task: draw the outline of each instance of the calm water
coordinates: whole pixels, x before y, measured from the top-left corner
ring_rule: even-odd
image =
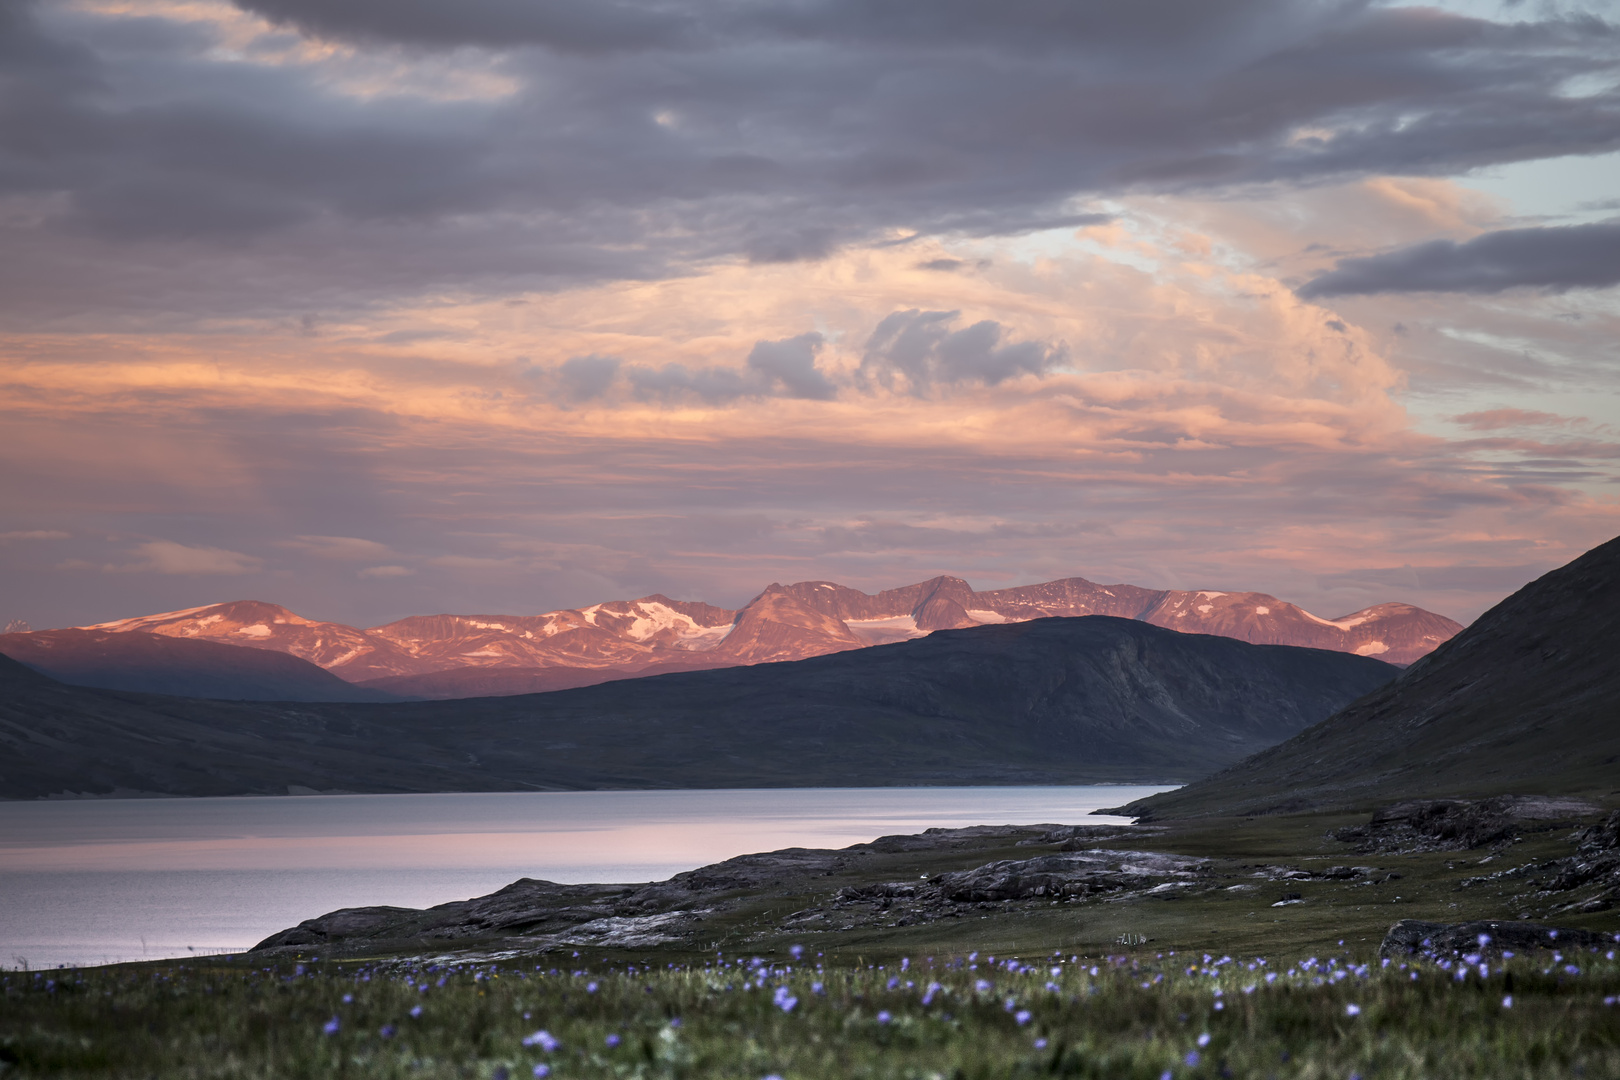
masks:
[[[1166,788],[1103,787],[826,789],[387,795],[0,803],[0,966],[48,967],[240,950],[287,926],[339,907],[380,904],[421,907],[487,893],[525,875],[561,882],[643,882],[741,854],[791,846],[835,847],[936,826],[1123,821],[1089,814]]]

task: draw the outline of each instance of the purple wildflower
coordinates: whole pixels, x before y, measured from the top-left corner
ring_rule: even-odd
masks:
[[[420,1017],[423,1011],[422,1006],[416,1005],[410,1010],[409,1015],[414,1018]]]
[[[532,1075],[537,1078],[543,1078],[549,1076],[550,1072],[550,1065],[543,1063],[534,1065]]]
[[[541,1029],[526,1037],[522,1041],[522,1046],[538,1046],[547,1053],[555,1051],[560,1044],[558,1040],[547,1031]]]
[[[1186,1065],[1190,1067],[1195,1067],[1201,1062],[1201,1056],[1198,1051],[1194,1050],[1187,1053],[1184,1060]]]
[[[1345,1010],[1347,1016],[1358,1016],[1361,1012],[1361,1007],[1355,1003],[1348,1003]]]
[[[621,1040],[620,1036],[616,1033],[611,1033],[605,1037],[605,1045],[610,1048],[616,1047],[620,1044]]]
[[[1206,1032],[1199,1035],[1196,1041],[1197,1045],[1201,1048],[1206,1047],[1211,1040],[1211,1036]]]
[[[1018,1025],[1022,1026],[1026,1024],[1030,1021],[1032,1015],[1029,1010],[1020,1010],[1014,1014],[1014,1018]]]
[[[327,1036],[335,1035],[340,1029],[340,1020],[335,1014],[323,1027],[323,1031]]]
[[[876,1019],[879,1024],[883,1024],[885,1025],[891,1022],[892,1018],[891,1014],[885,1010],[878,1013]]]

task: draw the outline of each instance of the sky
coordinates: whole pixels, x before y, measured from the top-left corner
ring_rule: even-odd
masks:
[[[950,573],[986,589],[1074,576],[1154,587],[1265,591],[1330,617],[1399,599],[1466,621],[1535,576],[1620,533],[1620,21],[1613,3],[1460,0],[1435,6],[1326,0],[0,0],[0,620],[61,627],[248,597],[362,627],[425,612],[524,614],[655,593],[737,607],[773,581],[832,580],[871,591]]]

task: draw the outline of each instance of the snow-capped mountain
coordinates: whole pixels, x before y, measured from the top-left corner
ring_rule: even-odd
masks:
[[[143,632],[281,651],[308,660],[352,682],[363,682],[394,693],[443,698],[490,692],[523,693],[659,672],[792,660],[928,635],[936,630],[1059,616],[1107,615],[1138,620],[1183,632],[1220,635],[1254,643],[1312,647],[1369,656],[1409,665],[1461,630],[1460,623],[1403,603],[1385,603],[1332,620],[1263,593],[1152,590],[1130,585],[1102,585],[1079,578],[980,592],[960,578],[944,576],[871,595],[830,581],[773,584],[738,611],[656,595],[534,615],[418,615],[369,629],[306,619],[280,606],[257,601],[239,601],[100,624],[87,629]]]

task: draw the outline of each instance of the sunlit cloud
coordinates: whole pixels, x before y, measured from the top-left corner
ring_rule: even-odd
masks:
[[[1243,0],[1162,5],[666,4],[373,4],[344,0],[43,0],[5,17],[32,107],[6,114],[0,148],[21,164],[0,206],[0,397],[4,570],[32,623],[81,623],[216,600],[221,581],[320,617],[364,624],[428,610],[541,610],[656,592],[736,606],[772,580],[830,578],[873,589],[953,572],[985,588],[1076,574],[1161,587],[1258,588],[1331,614],[1401,598],[1466,618],[1530,575],[1620,531],[1613,347],[1620,325],[1601,216],[1518,206],[1508,185],[1469,185],[1480,169],[1609,156],[1620,144],[1611,25],[1542,11]]]
[[[128,563],[103,565],[100,569],[110,573],[153,573],[169,575],[242,575],[258,573],[264,562],[251,555],[209,546],[191,546],[165,540],[154,540],[137,545],[134,560]],[[66,564],[72,569],[80,564]]]

